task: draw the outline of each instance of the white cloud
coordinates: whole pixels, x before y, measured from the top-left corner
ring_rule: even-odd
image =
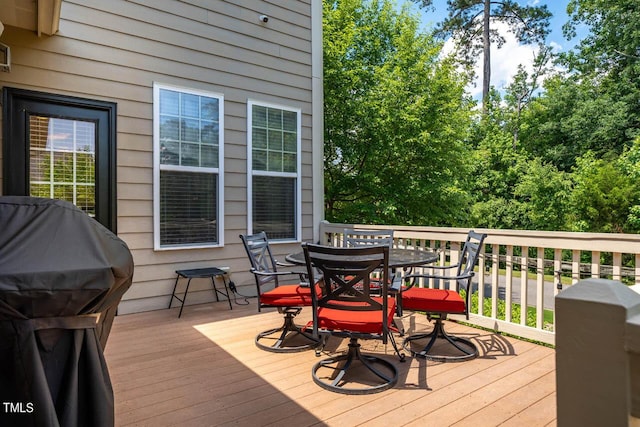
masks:
[[[491,47],[491,83],[497,90],[502,91],[512,81],[513,77],[517,71],[519,64],[522,64],[529,73],[533,71],[533,61],[538,49],[536,45],[523,45],[519,44],[514,34],[508,31],[508,25],[498,22],[492,22],[493,28],[497,29],[505,39],[505,43],[499,50],[494,43]],[[477,61],[474,68],[476,80],[467,87],[467,91],[476,99],[480,99],[482,92],[482,79],[483,59],[481,55]],[[443,54],[447,54],[453,50],[453,42],[450,38],[445,44],[443,50]],[[554,51],[560,46],[554,46]]]

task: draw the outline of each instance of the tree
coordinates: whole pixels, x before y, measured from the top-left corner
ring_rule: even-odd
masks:
[[[600,115],[600,105],[616,103],[619,114],[615,121],[624,124],[614,130],[619,137],[616,147],[619,154],[622,147],[629,147],[636,136],[640,135],[640,59],[640,11],[637,0],[570,0],[567,9],[571,19],[563,28],[566,37],[574,36],[578,25],[586,26],[589,31],[574,50],[560,56],[562,63],[573,73],[579,76],[582,82],[589,82],[604,98],[591,112]]]
[[[515,150],[518,143],[522,112],[529,104],[533,98],[534,94],[540,87],[540,82],[543,76],[552,74],[553,71],[550,65],[552,55],[551,48],[547,47],[542,47],[539,52],[535,55],[531,74],[527,72],[522,64],[518,64],[518,70],[511,83],[506,87],[505,100],[512,111],[513,116],[510,126],[513,136],[513,145]]]
[[[594,153],[589,151],[579,158],[573,175],[574,187],[571,197],[571,215],[570,225],[573,231],[622,232],[632,232],[635,224],[629,223],[635,213],[640,200],[640,186],[635,179],[629,179],[619,160],[608,158],[599,159],[595,157]]]
[[[558,169],[569,172],[575,164],[577,158],[587,151],[593,151],[598,159],[612,152],[620,156],[625,147],[630,146],[634,136],[638,134],[637,121],[639,112],[636,104],[623,96],[619,96],[591,79],[583,78],[580,74],[571,76],[557,76],[547,80],[544,85],[545,91],[543,95],[532,100],[527,109],[522,112],[519,124],[519,138],[521,147],[527,150],[531,156],[542,158],[545,163],[553,163]]]
[[[501,22],[507,24],[510,31],[514,33],[518,41],[528,44],[535,43],[542,44],[549,31],[549,19],[551,15],[546,6],[523,6],[512,0],[493,1],[489,0],[448,0],[448,16],[437,28],[438,33],[445,37],[453,36],[456,40],[459,47],[458,53],[466,64],[470,65],[475,63],[478,57],[482,54],[483,60],[483,76],[482,91],[483,114],[487,112],[491,73],[490,49],[492,43],[496,43],[498,48],[502,47],[505,41],[504,37],[491,25],[496,22]],[[433,0],[413,0],[428,8],[432,6]]]
[[[468,149],[464,144],[470,124],[472,101],[464,95],[465,79],[457,73],[452,61],[439,61],[441,46],[434,37],[419,32],[419,18],[410,14],[407,8],[398,11],[392,1],[324,0],[325,192],[326,216],[330,221],[394,224],[454,225],[463,216],[460,212],[466,201],[464,179]]]
[[[567,9],[570,19],[563,27],[563,32],[567,38],[575,36],[577,25],[587,25],[589,32],[586,37],[582,39],[576,49],[563,57],[567,65],[583,74],[609,76],[613,80],[621,80],[632,84],[635,88],[639,87],[640,69],[640,11],[637,0],[570,0]]]

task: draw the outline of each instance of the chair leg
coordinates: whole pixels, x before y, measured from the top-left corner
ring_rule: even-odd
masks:
[[[263,350],[272,352],[283,353],[297,352],[312,349],[318,346],[319,340],[310,333],[306,331],[306,328],[301,328],[294,323],[294,318],[302,309],[299,307],[288,307],[284,309],[284,322],[281,327],[267,330],[260,333],[256,336],[255,341],[256,346]],[[305,343],[294,345],[288,345],[286,343],[296,339],[296,337],[301,337]],[[267,341],[271,342],[270,346],[263,343]]]
[[[403,344],[404,349],[411,353],[415,357],[419,357],[441,362],[454,362],[470,360],[478,356],[478,350],[474,343],[467,339],[450,335],[445,332],[442,318],[435,318],[434,329],[428,333],[423,333],[413,334],[405,338]],[[438,353],[433,352],[435,343],[439,338],[443,339],[449,344],[449,348],[453,347],[453,352],[449,353],[438,352]],[[428,340],[426,344],[423,345],[423,340]]]
[[[343,394],[358,395],[377,393],[389,389],[397,383],[398,375],[396,367],[388,361],[379,357],[362,354],[356,338],[350,338],[347,353],[321,360],[312,367],[312,374],[314,382],[325,389]],[[367,370],[359,370],[358,374],[350,375],[349,370],[357,369],[358,364],[362,366]],[[327,372],[327,375],[320,376],[320,371]],[[367,378],[363,376],[368,373]]]
[[[389,331],[388,335],[388,339],[390,340],[396,354],[398,355],[400,362],[405,362],[405,354],[401,352],[397,344],[393,335],[392,331]]]

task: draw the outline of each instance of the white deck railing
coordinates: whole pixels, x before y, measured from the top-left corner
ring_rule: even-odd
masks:
[[[475,229],[488,235],[480,258],[475,280],[478,302],[469,318],[469,323],[484,327],[551,344],[555,344],[554,323],[554,297],[560,290],[558,284],[561,275],[562,287],[567,287],[581,279],[589,277],[598,277],[621,281],[630,285],[640,285],[640,235],[627,234],[581,233],[509,230]],[[322,222],[320,226],[320,243],[340,245],[344,228],[367,229],[394,229],[394,246],[419,250],[440,250],[439,265],[456,261],[469,229],[456,228],[346,224]]]

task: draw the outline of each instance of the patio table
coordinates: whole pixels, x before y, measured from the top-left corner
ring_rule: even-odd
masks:
[[[417,266],[433,263],[438,259],[438,253],[433,251],[396,248],[391,248],[389,252],[389,267],[393,269],[401,268],[406,269]],[[302,265],[306,264],[304,253],[302,251],[289,254],[285,257],[285,260],[293,264]]]
[[[396,276],[397,269],[402,268],[404,274],[413,267],[430,264],[438,260],[438,252],[430,250],[421,250],[398,248],[391,248],[389,252],[389,266],[392,272],[392,283],[389,288],[389,292],[393,294],[399,292],[402,281],[400,276]],[[301,265],[306,265],[304,253],[301,251],[286,255],[285,260],[292,264]]]

